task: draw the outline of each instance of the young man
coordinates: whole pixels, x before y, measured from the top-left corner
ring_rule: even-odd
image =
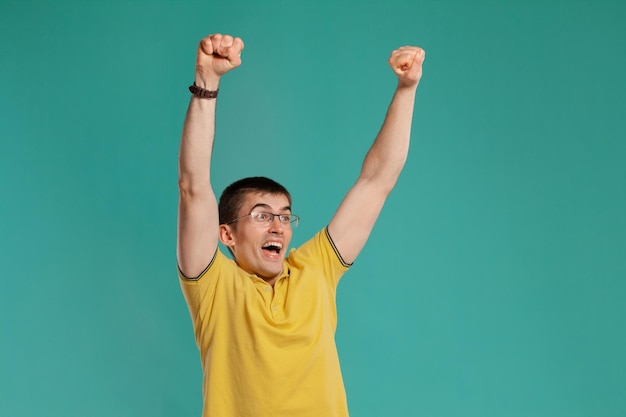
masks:
[[[407,158],[415,93],[421,76],[424,51],[416,47],[402,47],[392,52],[388,62],[398,79],[398,84],[383,125],[364,161],[360,175],[327,226],[299,248],[287,251],[298,218],[291,211],[291,197],[284,187],[265,177],[247,178],[234,183],[225,190],[218,205],[210,182],[210,166],[214,135],[215,105],[220,77],[241,64],[242,39],[214,33],[201,41],[197,53],[195,81],[182,135],[179,163],[179,206],[177,251],[180,283],[190,311],[203,368],[203,417],[341,417],[349,415],[334,338],[336,323],[335,292],[339,279],[357,257],[367,240],[386,198],[394,186]],[[234,261],[228,258],[218,250],[218,239],[231,251]]]

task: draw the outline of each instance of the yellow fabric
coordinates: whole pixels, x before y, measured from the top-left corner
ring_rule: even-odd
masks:
[[[204,417],[348,417],[347,403],[334,338],[337,321],[335,299],[337,282],[349,266],[342,261],[325,228],[299,248],[291,251],[284,264],[283,273],[273,288],[260,278],[248,274],[219,251],[209,266],[198,279],[190,280],[179,274],[182,291],[188,304],[201,357],[204,376],[203,387]]]

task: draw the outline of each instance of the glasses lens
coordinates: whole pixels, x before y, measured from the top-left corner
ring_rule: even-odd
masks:
[[[269,213],[261,212],[254,212],[254,211],[250,213],[250,216],[254,222],[259,223],[263,223],[270,222],[273,216]]]
[[[297,215],[289,214],[275,214],[267,212],[258,212],[254,211],[249,214],[253,222],[261,224],[270,223],[274,222],[274,217],[277,217],[280,222],[285,225],[293,225],[293,227],[297,227],[299,222],[299,218]]]

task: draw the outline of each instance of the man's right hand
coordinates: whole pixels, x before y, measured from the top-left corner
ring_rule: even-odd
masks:
[[[234,38],[230,35],[212,34],[201,40],[197,50],[196,71],[195,81],[197,85],[203,88],[211,89],[216,88],[220,77],[227,72],[237,67],[241,64],[241,53],[244,47],[243,41],[237,37]]]

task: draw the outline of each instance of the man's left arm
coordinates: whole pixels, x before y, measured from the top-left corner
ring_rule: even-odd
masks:
[[[421,48],[406,46],[393,51],[389,60],[389,65],[398,77],[398,85],[388,110],[383,124],[373,144],[365,157],[359,177],[340,205],[328,226],[328,231],[344,262],[350,264],[355,260],[365,244],[387,197],[393,189],[404,166],[408,154],[415,95],[422,73],[422,65],[425,54]]]

